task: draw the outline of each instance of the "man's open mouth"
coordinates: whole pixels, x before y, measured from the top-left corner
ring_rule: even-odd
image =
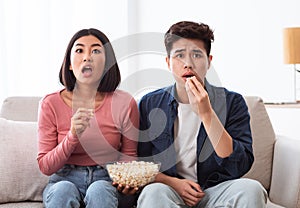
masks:
[[[187,74],[182,76],[185,78],[190,78],[194,76],[193,74]]]

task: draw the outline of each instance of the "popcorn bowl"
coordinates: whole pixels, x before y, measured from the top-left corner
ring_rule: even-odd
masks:
[[[142,187],[154,181],[155,177],[158,173],[160,168],[160,163],[151,162],[139,161],[133,161],[129,162],[118,162],[110,163],[106,164],[106,168],[110,177],[113,182],[124,185],[127,185],[131,187]]]

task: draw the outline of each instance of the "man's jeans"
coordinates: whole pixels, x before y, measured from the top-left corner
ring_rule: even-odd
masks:
[[[260,183],[254,180],[244,178],[234,180],[226,181],[208,189],[204,190],[205,194],[204,198],[195,206],[192,208],[264,208],[266,205],[267,197],[267,193],[263,187]],[[138,200],[138,208],[167,208],[188,208],[184,202],[175,190],[168,186],[164,184],[160,183],[154,183],[146,186],[143,190]]]

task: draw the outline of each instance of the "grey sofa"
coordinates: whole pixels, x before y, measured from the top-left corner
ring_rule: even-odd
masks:
[[[41,97],[9,97],[3,102],[0,114],[0,200],[0,208],[35,208],[42,207],[42,191],[47,183],[48,177],[40,173],[38,168],[36,159],[37,151],[37,121],[38,104]],[[265,107],[262,100],[258,97],[245,97],[248,105],[251,116],[251,125],[253,136],[253,145],[255,157],[255,162],[251,169],[244,177],[252,178],[261,182],[264,187],[268,190],[269,197],[267,207],[272,208],[280,207],[295,208],[300,208],[300,138],[287,138],[275,135]]]

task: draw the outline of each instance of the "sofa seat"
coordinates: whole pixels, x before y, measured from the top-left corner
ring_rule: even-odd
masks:
[[[0,204],[0,208],[43,208],[43,204],[40,202],[19,202],[17,203],[12,203]]]

